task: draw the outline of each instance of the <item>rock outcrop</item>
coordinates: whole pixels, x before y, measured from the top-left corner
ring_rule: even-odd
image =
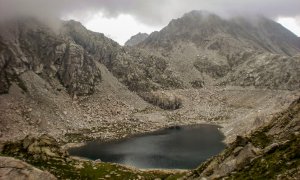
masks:
[[[5,157],[1,156],[0,159],[0,179],[7,180],[5,179],[10,179],[29,180],[36,180],[40,179],[49,180],[56,180],[57,178],[48,172],[46,171],[42,171],[20,160],[10,157]]]
[[[259,88],[278,89],[295,90],[300,89],[300,79],[299,81],[300,73],[299,68],[300,60],[300,56],[296,56],[290,57],[276,54],[264,53],[256,53],[251,55],[247,60],[235,68],[234,72],[229,72],[225,78],[223,78],[223,84],[227,84],[246,87],[251,86]]]
[[[37,138],[30,136],[25,137],[24,139],[17,142],[11,143],[5,143],[5,144],[2,149],[2,153],[12,155],[21,153],[34,159],[42,159],[46,160],[49,158],[64,158],[68,156],[68,153],[64,150],[61,149],[57,141],[52,137],[48,135],[45,134]]]
[[[172,89],[179,88],[183,87],[182,83],[170,68],[166,60],[161,56],[153,54],[143,50],[133,49],[127,49],[126,54],[120,54],[117,56],[117,60],[112,62],[112,66],[111,70],[116,77],[122,82],[127,85],[130,90],[138,92],[138,93],[143,92],[148,92],[152,90],[165,89]]]
[[[31,19],[24,19],[0,24],[0,40],[2,45],[0,58],[1,80],[3,83],[0,90],[2,93],[7,92],[9,87],[12,82],[18,81],[20,74],[30,70],[42,77],[47,81],[57,77],[67,89],[70,94],[86,95],[92,93],[96,84],[101,80],[101,75],[93,62],[93,58],[88,55],[87,51],[80,46],[75,44],[64,35],[59,35],[46,25],[37,20]]]

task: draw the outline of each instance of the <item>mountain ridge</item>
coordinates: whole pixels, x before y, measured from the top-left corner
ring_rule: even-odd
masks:
[[[291,50],[285,55],[291,55],[299,52],[300,48],[300,44],[296,40],[296,35],[292,33],[288,30],[276,22],[273,21],[262,16],[258,16],[252,19],[248,19],[244,17],[236,17],[229,19],[223,19],[219,16],[215,14],[206,12],[198,11],[191,11],[190,13],[186,13],[180,18],[171,20],[171,22],[164,28],[161,31],[150,34],[148,38],[144,42],[144,44],[151,44],[151,40],[162,40],[160,41],[168,40],[168,37],[175,39],[176,38],[188,38],[188,40],[196,39],[197,41],[201,40],[202,45],[208,44],[204,42],[207,41],[210,36],[224,33],[228,35],[234,39],[238,36],[238,37],[251,42],[242,45],[245,47],[249,46],[253,48],[268,51],[274,53],[278,53],[285,54],[286,52],[279,48],[280,47],[276,39],[272,40],[271,37],[267,36],[268,32],[276,30],[278,37],[271,35],[273,39],[282,36],[286,38],[280,38],[281,42],[279,43],[285,43],[285,45],[291,46]],[[274,46],[279,46],[273,49],[269,49],[268,46],[272,47],[272,42]],[[255,43],[260,46],[254,45],[251,41],[255,38]],[[265,39],[260,40],[256,38],[260,37]],[[257,32],[261,32],[263,34],[257,34]],[[254,32],[249,31],[253,28]],[[186,34],[188,31],[189,35]],[[251,39],[248,38],[250,35]],[[159,32],[159,36],[157,35]]]
[[[216,85],[220,84],[229,85],[255,86],[257,87],[268,88],[277,86],[280,89],[298,89],[297,80],[299,71],[284,60],[288,58],[291,62],[299,63],[299,58],[300,46],[295,35],[277,23],[264,17],[258,16],[250,20],[245,18],[240,17],[228,19],[223,19],[217,15],[199,11],[193,11],[186,14],[182,17],[171,21],[167,26],[160,31],[152,33],[142,42],[135,47],[155,52],[165,57],[173,70],[178,73],[177,75],[186,87],[190,87],[192,82],[198,81],[208,85]],[[287,72],[281,73],[276,73],[278,77],[262,82],[255,82],[274,76],[263,71],[266,66],[259,63],[267,60],[255,60],[264,57],[260,54],[264,54],[266,59],[273,59],[269,65],[274,64],[279,72],[282,69]],[[245,64],[251,64],[253,68],[252,72],[242,73],[241,68],[245,70]],[[276,54],[281,57],[273,58],[273,54]],[[273,86],[274,83],[283,83],[279,86],[277,85]],[[238,77],[246,77],[243,79]],[[292,74],[288,75],[290,71]]]

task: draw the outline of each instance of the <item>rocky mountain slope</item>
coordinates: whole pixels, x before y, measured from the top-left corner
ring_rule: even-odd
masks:
[[[219,155],[211,159],[196,169],[190,177],[191,179],[195,178],[204,177],[211,179],[221,179],[225,178],[234,179],[298,179],[300,176],[300,156],[299,152],[300,144],[300,99],[298,99],[287,109],[278,114],[272,119],[270,123],[259,129],[247,137],[239,137],[224,151]]]
[[[150,34],[148,38],[143,42],[141,46],[149,46],[156,47],[171,48],[169,42],[178,42],[182,41],[186,42],[190,41],[204,48],[213,50],[216,49],[225,52],[229,50],[233,52],[250,49],[254,49],[258,51],[267,51],[272,53],[276,53],[289,55],[293,55],[299,52],[300,45],[297,40],[297,36],[276,22],[260,16],[249,18],[237,17],[226,20],[214,14],[201,11],[193,11],[188,13],[187,13],[181,18],[172,20],[167,26],[160,31]]]
[[[279,96],[272,96],[270,100],[273,104],[281,103],[283,108],[292,101],[296,95],[300,85],[299,80],[299,56],[295,55],[299,51],[298,44],[294,39],[294,35],[275,22],[262,18],[255,19],[251,21],[240,18],[225,20],[215,15],[197,11],[193,11],[176,20],[171,21],[162,31],[153,33],[136,47],[121,47],[117,43],[101,34],[90,31],[76,21],[60,22],[59,28],[54,29],[39,20],[31,18],[24,18],[2,23],[0,27],[0,79],[1,103],[0,107],[1,135],[2,139],[23,137],[29,133],[52,133],[55,137],[63,135],[71,138],[81,136],[83,128],[94,132],[92,136],[110,138],[147,130],[135,121],[135,117],[146,119],[144,123],[152,123],[157,128],[177,123],[186,124],[206,121],[210,122],[219,115],[211,113],[211,109],[219,107],[216,102],[230,104],[221,99],[227,99],[232,102],[237,100],[241,104],[236,106],[237,112],[241,112],[241,108],[252,114],[267,105],[262,103],[247,109],[248,104],[238,100],[249,97],[244,95],[235,98],[231,93],[240,93],[240,87],[227,89],[225,85],[230,85],[246,87],[245,92],[252,93],[257,91],[258,97],[265,97],[265,91],[260,89],[268,88],[273,90],[284,89]],[[235,122],[238,116],[233,108],[231,115],[221,115],[228,117],[226,121],[216,121],[226,127],[226,123]],[[201,102],[200,98],[208,94],[207,90],[212,92],[223,98]],[[159,112],[145,100],[163,109],[183,109],[171,113]],[[273,106],[264,115],[269,116],[280,109]],[[199,101],[195,102],[183,93],[193,93]],[[242,129],[240,126],[230,132],[245,132],[247,128]],[[249,123],[253,123],[255,115],[249,115]],[[107,127],[114,128],[112,132],[102,131]],[[136,128],[124,128],[125,124],[130,124]],[[249,86],[255,86],[257,90],[250,90]],[[166,119],[159,123],[154,119]],[[197,111],[198,106],[205,112]],[[229,93],[222,93],[220,87],[224,87],[223,91]],[[147,109],[144,114],[138,112]],[[226,133],[230,138],[233,133]],[[199,90],[204,87],[208,89]]]
[[[219,84],[245,86],[253,86],[262,88],[293,89],[299,89],[299,59],[300,45],[296,35],[292,33],[279,24],[263,17],[245,18],[241,18],[223,19],[216,15],[199,11],[193,11],[186,14],[181,18],[173,20],[164,28],[161,31],[150,34],[148,38],[141,42],[137,47],[157,52],[166,58],[170,64],[171,69],[175,72],[186,87],[192,86],[197,82],[199,84],[214,85]]]
[[[11,83],[18,80],[19,75],[27,71],[31,71],[46,79],[57,78],[70,94],[86,95],[92,93],[97,82],[101,81],[101,73],[95,67],[95,62],[82,47],[71,40],[67,40],[67,37],[63,37],[57,34],[48,27],[37,20],[31,19],[27,19],[25,20],[20,20],[1,25],[1,41],[2,45],[1,52],[1,80],[5,86],[0,89],[2,93],[7,92]]]
[[[108,68],[118,77],[122,77],[123,81],[134,82],[140,84],[156,84],[164,87],[169,86],[159,80],[165,81],[173,76],[166,71],[167,65],[162,58],[153,55],[124,49],[115,42],[107,38],[102,34],[89,31],[79,23],[74,21],[63,22],[59,32],[55,32],[44,24],[34,19],[24,19],[1,25],[1,79],[2,83],[1,90],[2,93],[7,92],[11,81],[14,81],[14,77],[26,71],[31,70],[43,77],[48,79],[53,77],[58,79],[64,87],[66,87],[70,94],[83,95],[92,94],[96,85],[101,79],[101,72],[96,69],[95,62],[103,63]],[[155,73],[156,77],[164,75],[160,80],[156,79],[152,81],[150,69],[152,66]],[[141,65],[140,61],[147,61],[148,62],[146,66]],[[119,68],[127,68],[127,71],[120,71]],[[130,80],[136,76],[140,77],[136,80]],[[138,84],[135,89],[143,89]],[[157,58],[161,64],[157,64]],[[130,61],[130,67],[128,67],[128,61]],[[150,74],[146,77],[145,73]],[[146,81],[148,79],[147,83],[142,81]]]
[[[20,138],[29,133],[49,133],[59,135],[66,135],[69,131],[105,127],[115,123],[120,127],[115,133],[123,135],[126,129],[121,128],[125,124],[135,124],[135,122],[128,122],[129,114],[151,106],[139,97],[136,92],[147,92],[153,89],[175,87],[180,87],[181,83],[168,69],[168,65],[162,57],[153,55],[147,52],[128,49],[124,49],[115,42],[107,38],[102,34],[89,31],[79,23],[74,21],[62,22],[59,29],[54,29],[39,20],[31,18],[23,18],[7,22],[3,22],[0,26],[0,42],[1,46],[0,53],[0,89],[1,93],[0,100],[0,117],[1,125],[0,130],[1,138],[6,139]],[[116,135],[111,131],[104,135],[108,138]]]
[[[146,33],[139,33],[133,36],[127,41],[125,42],[125,46],[134,46],[145,40],[149,35]]]

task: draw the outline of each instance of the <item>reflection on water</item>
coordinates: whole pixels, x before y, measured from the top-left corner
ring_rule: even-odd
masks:
[[[225,148],[225,145],[221,141],[225,138],[218,129],[218,126],[208,125],[198,125],[194,127],[175,127],[136,137],[115,141],[103,143],[96,141],[90,142],[82,147],[69,149],[70,155],[85,157],[93,160],[100,159],[105,162],[112,162],[134,166],[138,168],[155,168],[178,169],[189,169],[197,167],[200,163],[217,154]]]

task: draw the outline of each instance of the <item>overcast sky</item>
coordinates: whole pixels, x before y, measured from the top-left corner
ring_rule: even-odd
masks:
[[[155,30],[158,30],[165,26],[172,19],[181,17],[183,14],[192,10],[204,10],[219,14],[223,17],[228,17],[238,15],[249,16],[258,14],[266,16],[273,19],[282,24],[299,36],[300,36],[300,0],[236,0],[146,0],[0,0],[0,20],[8,18],[12,16],[17,16],[32,15],[42,17],[57,17],[65,19],[74,19],[80,21],[89,29],[103,33],[122,44],[131,36],[139,32],[145,32],[149,33]]]

